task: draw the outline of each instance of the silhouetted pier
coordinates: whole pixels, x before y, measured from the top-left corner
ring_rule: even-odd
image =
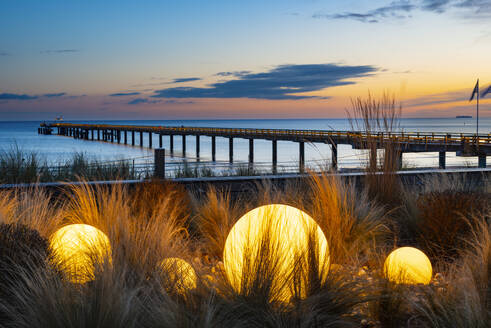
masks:
[[[353,131],[270,129],[232,128],[184,127],[132,125],[86,124],[60,123],[42,123],[37,132],[41,134],[52,134],[56,128],[56,134],[87,140],[94,140],[135,145],[136,141],[135,134],[139,134],[139,146],[144,147],[144,135],[148,134],[147,143],[148,148],[153,148],[153,134],[158,135],[159,144],[158,148],[162,148],[164,135],[169,138],[170,154],[174,152],[174,136],[182,137],[182,154],[186,156],[186,136],[192,136],[196,137],[196,158],[200,158],[200,136],[211,137],[211,147],[212,161],[216,161],[216,138],[220,137],[229,139],[229,163],[234,161],[234,138],[249,139],[249,163],[254,163],[254,139],[272,140],[272,160],[273,172],[277,172],[277,141],[290,141],[299,143],[299,170],[303,172],[305,164],[305,143],[323,143],[331,145],[332,155],[332,167],[336,170],[338,161],[337,145],[342,144],[350,145],[355,149],[370,149],[375,156],[374,148],[383,148],[388,144],[400,150],[400,159],[398,163],[402,164],[402,153],[429,152],[439,152],[439,168],[446,168],[446,152],[456,152],[458,156],[477,156],[480,169],[486,167],[486,156],[491,156],[491,134],[441,133],[406,132],[392,133],[368,133]]]

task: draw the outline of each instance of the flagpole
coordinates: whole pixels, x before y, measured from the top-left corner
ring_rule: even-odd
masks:
[[[476,133],[478,139],[479,131],[479,93],[479,78],[477,81],[477,106],[476,110],[477,112]]]

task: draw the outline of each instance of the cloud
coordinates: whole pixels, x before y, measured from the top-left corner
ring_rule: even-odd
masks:
[[[196,102],[190,101],[181,101],[173,99],[170,99],[165,101],[165,104],[193,104]]]
[[[160,102],[159,100],[151,100],[144,98],[136,98],[126,103],[130,105],[145,104],[152,104]]]
[[[440,13],[442,13],[447,10],[449,5],[451,2],[451,0],[423,0],[421,7],[422,10],[435,12]]]
[[[3,93],[1,94],[0,95],[0,100],[31,100],[36,99],[39,97],[37,96],[30,95],[24,94],[17,94],[7,93]]]
[[[465,10],[461,14],[462,17],[468,19],[487,19],[491,18],[491,0],[465,0],[463,1],[457,1],[457,3],[453,6]]]
[[[410,12],[417,7],[408,0],[400,0],[398,1],[392,1],[389,5],[380,7],[369,11],[365,13],[347,12],[343,13],[331,14],[315,14],[311,17],[315,18],[338,19],[350,19],[368,23],[378,23],[381,19],[388,18],[404,18],[408,17]]]
[[[109,95],[109,96],[114,97],[131,96],[140,95],[140,92],[123,92],[119,93],[114,93]]]
[[[316,96],[300,95],[299,93],[318,91],[330,87],[352,84],[356,83],[348,79],[363,77],[371,75],[380,70],[373,66],[345,66],[334,64],[312,64],[310,65],[280,65],[266,72],[258,73],[247,73],[230,80],[214,83],[205,88],[197,87],[178,87],[156,90],[152,97],[163,98],[247,98],[276,100],[285,99],[294,99],[317,98]]]
[[[76,53],[81,51],[77,49],[55,49],[53,50],[48,50],[40,51],[41,54],[61,54]]]
[[[491,17],[491,0],[422,0],[418,1],[414,0],[399,0],[393,1],[387,5],[365,12],[349,12],[329,14],[316,13],[311,17],[337,20],[340,19],[347,19],[354,20],[366,23],[377,23],[383,20],[392,18],[399,19],[410,18],[412,12],[417,10],[431,12],[441,14],[451,10],[457,11],[458,16],[469,19],[479,19]]]
[[[192,77],[190,78],[178,78],[174,79],[171,83],[181,83],[195,81],[201,80],[201,78],[196,77]]]
[[[60,93],[52,93],[44,94],[43,97],[51,98],[64,96],[67,94],[64,92]]]
[[[0,52],[0,57],[12,56],[10,55],[12,54],[5,52]]]
[[[416,107],[429,106],[441,104],[445,104],[463,101],[468,101],[472,90],[465,89],[463,90],[453,91],[423,96],[411,99],[404,102],[405,105],[409,107]]]
[[[216,73],[215,76],[226,77],[231,77],[229,76],[236,77],[240,77],[248,74],[252,72],[251,71],[245,70],[241,71],[223,72]]]

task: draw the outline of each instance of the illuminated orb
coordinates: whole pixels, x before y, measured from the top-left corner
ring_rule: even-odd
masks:
[[[108,237],[100,230],[92,226],[84,224],[72,224],[61,228],[54,233],[50,239],[50,247],[53,253],[55,263],[68,277],[74,283],[85,283],[94,279],[95,264],[103,264],[105,260],[110,260],[111,252],[111,247]]]
[[[421,251],[412,247],[401,247],[391,252],[385,261],[384,266],[384,272],[385,276],[389,281],[401,284],[427,284],[431,281],[432,275],[432,266],[430,261],[426,255]]]
[[[174,284],[177,291],[182,294],[188,290],[196,288],[197,284],[197,277],[195,271],[191,265],[183,259],[177,258],[166,258],[160,262],[159,266],[166,275],[170,283]]]
[[[295,295],[294,287],[302,286],[299,297],[304,298],[306,293],[305,288],[308,275],[302,274],[296,285],[292,276],[292,270],[299,267],[299,259],[303,261],[303,268],[308,269],[308,254],[316,254],[319,265],[319,274],[322,274],[321,280],[326,278],[329,264],[328,244],[323,232],[317,224],[309,215],[298,209],[290,206],[279,204],[270,204],[253,209],[240,218],[232,228],[225,242],[223,260],[226,275],[232,287],[238,293],[245,292],[252,282],[254,276],[259,271],[271,269],[271,263],[277,263],[272,276],[272,290],[276,290],[277,300],[287,302]],[[265,256],[270,266],[260,267],[262,263]],[[318,247],[309,247],[313,243]]]

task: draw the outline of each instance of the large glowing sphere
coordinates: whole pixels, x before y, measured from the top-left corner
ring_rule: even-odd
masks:
[[[196,288],[197,284],[197,277],[195,271],[191,265],[183,259],[177,258],[166,258],[160,262],[160,267],[169,281],[167,282],[174,284],[175,289],[181,294],[185,293],[188,290]]]
[[[109,239],[102,231],[92,226],[84,224],[72,224],[61,228],[54,233],[50,239],[50,247],[53,253],[55,263],[68,277],[73,283],[84,283],[94,279],[95,264],[101,265],[105,260],[110,260],[111,250]]]
[[[384,266],[384,274],[389,281],[401,284],[427,284],[431,281],[432,275],[432,266],[430,261],[426,255],[421,251],[412,247],[401,247],[391,252],[385,261]]]
[[[318,262],[317,274],[321,279],[325,279],[329,264],[328,244],[324,234],[315,221],[306,213],[296,208],[287,205],[277,204],[270,204],[253,209],[240,218],[232,228],[225,242],[223,259],[226,276],[234,290],[238,293],[244,293],[253,283],[254,277],[259,271],[271,276],[272,290],[277,291],[269,297],[276,297],[276,300],[287,302],[295,295],[305,297],[305,288],[309,275],[304,271],[309,271],[310,258],[314,255]],[[293,271],[301,267],[303,272],[296,272],[296,281],[293,277]],[[300,287],[300,294],[293,291],[297,288]]]

